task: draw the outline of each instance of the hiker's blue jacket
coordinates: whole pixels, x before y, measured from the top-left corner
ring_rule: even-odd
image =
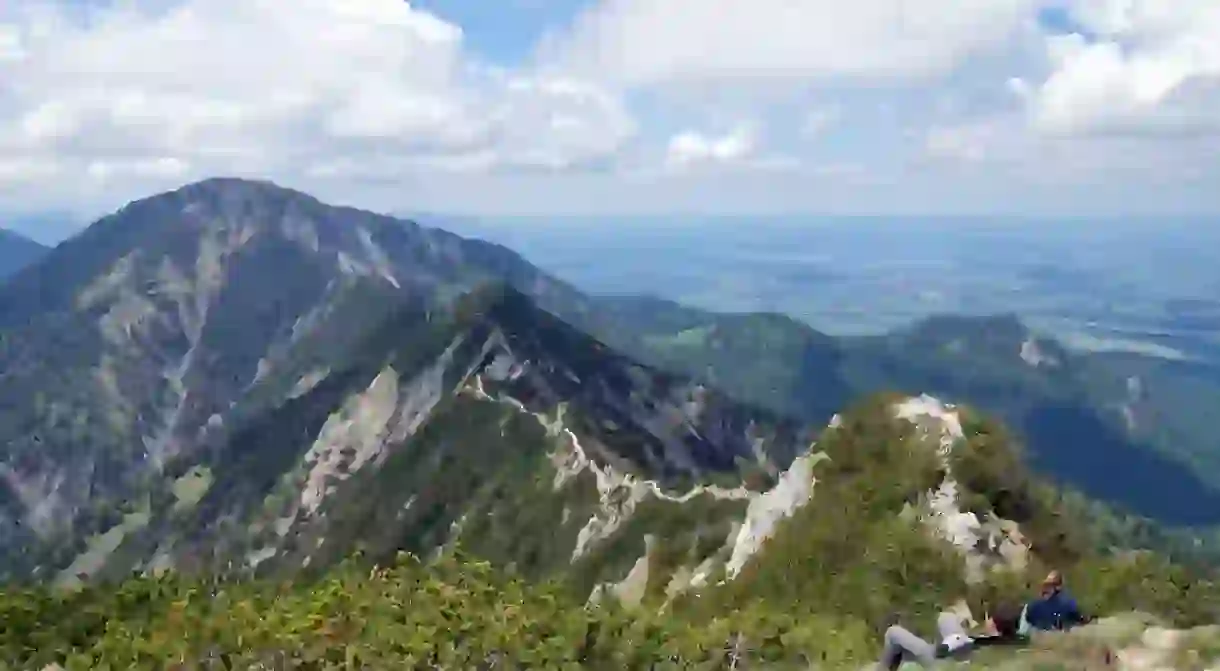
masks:
[[[1037,599],[1028,603],[1024,614],[1025,620],[1030,627],[1041,630],[1062,630],[1087,621],[1080,611],[1076,601],[1063,591],[1057,591],[1044,598]]]

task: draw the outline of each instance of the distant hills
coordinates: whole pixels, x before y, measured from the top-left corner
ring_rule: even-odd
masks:
[[[1090,613],[1127,613],[1122,632],[1036,644],[1021,661],[1075,664],[1101,640],[1148,659],[1194,658],[1215,650],[1213,629],[1151,631],[1220,621],[1213,539],[1172,527],[1220,523],[1220,493],[1202,465],[1212,459],[1206,387],[1188,399],[1185,374],[1138,360],[1079,355],[1031,333],[1013,316],[931,318],[885,336],[835,339],[779,314],[715,314],[651,297],[590,297],[503,247],[353,208],[338,208],[268,182],[217,178],[134,201],[0,283],[0,573],[0,666],[71,669],[220,664],[233,668],[688,668],[858,668],[875,660],[879,636],[896,614],[919,629],[945,607],[982,615],[1000,599],[1026,599],[1040,576],[1059,568]],[[978,668],[1011,668],[1012,652],[981,652]]]
[[[12,232],[0,229],[0,280],[9,276],[40,258],[48,249],[42,245]]]
[[[1220,446],[1196,408],[1163,391],[1164,369],[1133,373],[1034,336],[1015,317],[937,317],[879,338],[832,338],[781,314],[713,314],[653,298],[587,296],[504,247],[358,209],[332,206],[269,182],[216,178],[130,203],[16,273],[0,287],[0,523],[9,575],[123,575],[134,566],[321,566],[359,545],[378,552],[440,547],[464,524],[480,525],[509,513],[576,534],[561,544],[518,548],[507,520],[486,528],[487,552],[521,566],[554,567],[584,537],[587,506],[609,506],[600,524],[612,526],[624,503],[600,501],[607,488],[640,497],[640,481],[677,493],[698,486],[765,488],[784,472],[835,413],[874,393],[931,394],[997,415],[1026,443],[1027,462],[1039,473],[1098,501],[1172,526],[1220,523],[1220,491],[1206,465],[1220,458]],[[550,453],[584,483],[569,494],[557,474],[549,487],[536,482],[538,461]],[[710,498],[711,508],[741,508],[746,498]],[[589,568],[589,585],[609,574]],[[616,481],[596,463],[613,464]]]
[[[781,315],[689,315],[685,322],[643,327],[641,354],[650,361],[701,376],[747,400],[819,422],[854,397],[881,390],[923,393],[972,404],[1001,416],[1025,439],[1031,463],[1045,474],[1095,496],[1169,523],[1188,525],[1214,524],[1214,490],[1220,447],[1205,418],[1211,403],[1220,401],[1220,387],[1207,371],[1155,358],[1076,353],[1030,331],[1015,316],[930,318],[883,336],[832,338]],[[1172,494],[1153,483],[1177,482]]]

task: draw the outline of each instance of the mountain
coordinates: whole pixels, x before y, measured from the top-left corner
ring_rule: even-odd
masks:
[[[605,538],[630,546],[666,525],[666,515],[653,513],[689,498],[719,515],[730,509],[743,511],[752,495],[742,482],[743,475],[755,489],[765,487],[807,449],[814,433],[782,417],[735,402],[716,390],[636,363],[553,317],[514,289],[500,286],[475,291],[441,316],[418,306],[405,306],[355,346],[344,364],[330,372],[305,371],[299,379],[279,381],[270,376],[259,384],[281,389],[291,381],[292,392],[267,410],[234,413],[232,425],[216,424],[195,453],[178,455],[138,496],[146,502],[102,552],[96,545],[77,556],[59,577],[70,582],[78,573],[124,575],[136,566],[295,573],[303,567],[326,568],[361,547],[372,558],[388,559],[401,549],[424,554],[460,538],[474,551],[537,577],[563,570]],[[577,566],[593,582],[623,568],[601,552]],[[664,535],[668,544],[693,543],[701,530],[696,520]]]
[[[946,608],[971,621],[1005,599],[1025,599],[1049,565],[1059,567],[1085,610],[1104,619],[1072,633],[1037,636],[1025,647],[981,649],[971,660],[971,668],[1115,668],[1102,660],[1117,657],[1121,668],[1206,668],[1217,648],[1214,623],[1220,584],[1150,554],[1114,554],[1089,546],[1092,528],[1023,467],[1018,448],[1001,426],[971,410],[927,397],[876,396],[844,410],[774,481],[757,488],[659,491],[659,482],[635,480],[567,431],[567,414],[526,441],[522,428],[547,421],[511,401],[522,390],[584,374],[608,384],[578,394],[578,406],[590,411],[649,377],[647,368],[619,378],[630,363],[532,309],[522,297],[495,291],[475,299],[438,331],[441,350],[449,334],[494,346],[457,395],[488,406],[477,436],[450,425],[430,438],[426,426],[458,408],[435,404],[421,429],[384,459],[355,450],[326,488],[315,517],[332,516],[328,535],[298,537],[299,513],[280,526],[298,547],[259,557],[280,566],[262,577],[171,571],[65,592],[38,587],[0,592],[0,659],[19,668],[134,668],[172,663],[250,669],[278,665],[287,668],[548,668],[635,669],[678,668],[872,669],[886,625],[897,620],[916,631],[930,630],[934,614]],[[427,557],[386,551],[396,543],[420,538],[397,535],[424,520],[432,522],[428,542],[458,545]],[[355,531],[374,541],[342,562],[314,572],[295,565],[344,555],[330,546]],[[673,421],[668,434],[646,430],[653,439],[693,434]],[[561,358],[523,361],[540,344]],[[450,494],[447,506],[465,500],[460,524],[438,498]],[[681,398],[696,387],[656,373],[678,384],[671,398]],[[492,563],[476,559],[494,546],[502,552]],[[510,493],[532,489],[529,508]],[[568,555],[582,538],[591,538],[584,554]],[[228,530],[242,530],[248,520],[236,516]],[[395,484],[423,488],[409,498]],[[498,497],[494,508],[469,505]]]
[[[329,207],[308,196],[263,182],[215,178],[132,203],[63,243],[0,287],[0,456],[5,494],[0,500],[0,530],[16,539],[81,537],[69,527],[90,528],[103,510],[115,511],[173,456],[195,450],[210,423],[221,422],[258,381],[279,366],[301,365],[344,349],[405,301],[435,307],[487,280],[507,278],[554,303],[581,298],[572,289],[539,273],[506,249],[352,209]]]
[[[35,569],[91,573],[116,565],[121,571],[167,539],[151,511],[197,495],[206,481],[233,492],[188,516],[204,526],[165,530],[185,534],[177,560],[244,560],[264,538],[212,528],[249,512],[268,486],[260,478],[280,478],[348,400],[361,409],[354,392],[409,394],[399,383],[420,369],[395,367],[393,377],[361,356],[406,356],[414,367],[441,355],[431,349],[474,327],[445,318],[457,298],[490,281],[507,284],[529,300],[534,321],[556,318],[595,339],[597,346],[645,366],[647,377],[675,374],[741,403],[761,426],[824,426],[836,411],[877,391],[927,392],[998,414],[1026,441],[1030,459],[1042,472],[1094,497],[1166,523],[1217,523],[1216,492],[1169,449],[1122,424],[1128,413],[1145,422],[1141,409],[1122,405],[1129,389],[1099,361],[1073,358],[1051,341],[1036,339],[1012,318],[937,318],[879,339],[835,339],[780,315],[717,315],[646,297],[589,297],[533,266],[508,249],[407,221],[322,203],[305,194],[264,182],[217,178],[133,202],[65,242],[0,286],[0,526],[12,576]],[[650,447],[638,478],[686,486],[744,459],[761,482],[775,477],[796,452],[789,444],[759,463],[715,433],[691,466],[664,441],[666,460]],[[468,428],[492,445],[473,407],[434,417],[420,409],[417,430],[446,425]],[[623,387],[610,405],[668,407],[669,400],[649,395],[665,385],[641,382],[650,392]],[[570,369],[577,365],[550,340],[535,355]],[[460,357],[439,369],[455,381],[480,365]],[[533,409],[553,421],[567,395]],[[352,503],[340,505],[376,517],[378,508]],[[638,434],[617,449],[623,459],[640,439]],[[613,440],[602,425],[589,440]],[[436,521],[410,522],[413,535]],[[225,471],[250,459],[272,462]],[[98,561],[116,552],[132,560]],[[327,431],[347,432],[340,418]]]
[[[47,250],[44,246],[17,234],[0,229],[0,280],[4,279],[21,269],[39,259]]]
[[[1171,516],[1214,511],[1199,480],[1129,432],[1110,437],[1105,393],[1130,370],[1074,356],[1010,318],[936,318],[877,339],[833,339],[780,315],[713,315],[652,298],[588,298],[505,249],[396,219],[328,205],[267,183],[217,179],[137,201],[66,242],[0,288],[0,532],[9,587],[0,592],[0,662],[19,668],[134,668],[216,660],[230,668],[294,667],[521,668],[735,668],[743,658],[770,668],[859,668],[875,658],[878,636],[895,613],[917,628],[947,605],[982,613],[1002,598],[1020,598],[1051,567],[1062,569],[1087,608],[1100,613],[1142,612],[1168,628],[1220,620],[1214,569],[1128,548],[1157,539],[1079,491],[1105,487],[1094,471],[1138,489],[1112,496]],[[1181,636],[1164,654],[1212,655],[1214,631]],[[1079,662],[1080,647],[1034,649],[1032,659]]]
[[[858,396],[883,390],[931,394],[995,414],[1015,429],[1029,447],[1028,456],[1042,474],[1139,515],[1177,526],[1216,525],[1220,509],[1220,437],[1207,420],[1207,407],[1220,401],[1220,379],[1183,364],[1144,357],[1076,353],[1032,331],[1012,314],[985,317],[935,316],[882,336],[830,338],[791,318],[772,314],[719,315],[686,309],[665,311],[666,319],[659,317],[664,300],[616,298],[617,304],[641,301],[651,306],[649,318],[633,320],[643,346],[636,352],[651,363],[695,375],[741,398],[817,424]],[[620,304],[618,314],[632,314]]]
[[[119,546],[133,528],[152,526],[150,497],[165,495],[165,481],[198,476],[212,454],[230,454],[262,425],[277,436],[286,430],[280,419],[320,397],[306,394],[315,384],[335,394],[341,376],[363,375],[361,352],[388,352],[368,339],[391,338],[406,356],[418,356],[433,340],[416,320],[438,318],[457,296],[492,279],[528,290],[531,300],[592,331],[613,332],[577,291],[547,276],[504,248],[357,210],[329,207],[306,195],[261,182],[215,178],[132,203],[64,243],[0,288],[0,431],[3,481],[0,518],[10,574],[71,568],[64,577],[105,569],[104,557]],[[702,466],[678,461],[657,472],[659,476],[736,467],[735,458],[754,458],[738,444],[727,453],[701,453]],[[235,483],[220,477],[226,466],[216,465],[219,489],[259,487],[241,470]],[[323,420],[339,408],[322,404],[308,421]],[[681,446],[665,444],[671,458],[682,459]],[[272,460],[279,451],[259,449],[254,456]],[[240,425],[246,433],[218,444]],[[663,403],[644,394],[642,403]],[[469,421],[457,412],[455,424]],[[790,460],[791,447],[779,453]]]

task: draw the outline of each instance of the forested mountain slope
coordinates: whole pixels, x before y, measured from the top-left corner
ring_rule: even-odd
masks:
[[[654,299],[590,297],[539,270],[510,250],[410,222],[325,203],[267,182],[215,178],[131,203],[53,250],[0,286],[0,530],[9,576],[125,571],[136,561],[234,561],[239,565],[272,550],[303,563],[309,552],[291,545],[267,518],[237,531],[221,529],[255,513],[286,515],[303,491],[318,491],[340,461],[327,456],[307,487],[271,480],[299,476],[303,453],[320,460],[325,444],[366,456],[410,434],[444,446],[459,429],[500,459],[504,451],[493,447],[513,425],[529,436],[555,433],[558,417],[591,390],[562,386],[544,402],[509,395],[546,420],[536,427],[519,417],[501,427],[509,407],[482,399],[470,379],[489,380],[473,354],[488,342],[472,335],[448,355],[458,333],[474,332],[451,312],[459,297],[489,282],[504,283],[543,332],[586,333],[579,348],[544,338],[531,357],[563,370],[605,351],[639,388],[617,382],[585,431],[641,470],[637,477],[681,488],[728,474],[769,482],[799,452],[796,440],[860,397],[887,390],[968,403],[1005,420],[1028,445],[1029,462],[1042,474],[1098,499],[1171,524],[1212,524],[1220,517],[1218,494],[1196,467],[1207,462],[1212,436],[1153,379],[1076,355],[1030,333],[1015,319],[945,317],[877,338],[836,340],[780,315],[716,315]],[[438,446],[432,458],[473,470],[464,481],[483,510],[509,494],[488,492],[482,479],[517,477],[529,468],[477,452],[461,460]],[[701,401],[700,393],[716,397],[727,424],[692,428],[698,439],[670,436],[668,425]],[[454,516],[410,507],[402,538],[437,538]],[[185,527],[164,520],[167,482],[175,501],[199,500]],[[358,519],[382,519],[379,507],[356,501],[332,504]],[[679,378],[691,397],[651,397]],[[783,437],[761,457],[752,445],[770,434]],[[388,415],[389,398],[425,404]],[[619,417],[635,404],[648,408],[649,416]],[[425,368],[453,387],[424,384]],[[364,427],[395,427],[393,441]],[[386,370],[385,358],[404,357],[405,364]],[[742,505],[714,496],[714,508]],[[479,472],[486,460],[496,477]]]
[[[1084,608],[1105,618],[1075,633],[1038,635],[1029,646],[980,652],[972,668],[1206,668],[1218,657],[1216,622],[1217,583],[1153,555],[1107,552],[1071,505],[1022,467],[1019,449],[1000,425],[967,408],[950,406],[930,397],[877,396],[844,411],[776,479],[736,498],[726,489],[698,489],[646,497],[618,529],[593,541],[590,555],[568,557],[564,522],[534,518],[514,529],[519,543],[487,564],[490,529],[449,528],[448,537],[461,548],[419,558],[376,545],[320,573],[296,570],[292,580],[215,575],[180,569],[54,594],[45,587],[0,593],[0,657],[24,669],[57,662],[68,669],[155,667],[174,662],[198,665],[211,658],[229,668],[252,669],[271,664],[292,668],[530,668],[565,666],[604,669],[706,668],[863,669],[877,659],[881,632],[897,615],[905,625],[928,632],[933,613],[949,607],[979,617],[1002,599],[1024,599],[1049,565],[1061,568]],[[554,496],[574,470],[572,462],[559,459],[526,468],[536,474],[534,503],[549,503],[579,519],[590,509]],[[330,502],[393,473],[388,461],[337,480]],[[623,555],[628,548],[640,553],[632,562],[599,561],[603,581],[590,581],[586,557]],[[511,561],[533,547],[552,560],[551,566]],[[491,303],[475,323],[491,324],[501,307]],[[400,453],[431,445],[420,438],[426,427]],[[737,508],[704,505],[711,500],[737,500]],[[523,370],[516,380],[539,379]],[[1118,666],[1097,666],[1109,656]]]

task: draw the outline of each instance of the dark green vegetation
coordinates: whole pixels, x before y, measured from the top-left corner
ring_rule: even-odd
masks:
[[[507,250],[373,214],[327,206],[304,195],[259,182],[212,180],[129,205],[65,242],[0,286],[0,459],[4,474],[0,497],[0,536],[8,537],[1,569],[22,576],[38,565],[61,568],[114,522],[90,512],[142,507],[142,493],[163,485],[165,467],[181,458],[193,461],[232,427],[285,402],[305,374],[326,377],[363,338],[403,305],[422,310],[440,309],[454,297],[484,281],[507,276],[539,296],[576,294],[533,269]]]
[[[910,394],[928,393],[948,401],[968,403],[1005,420],[1029,446],[1028,457],[1038,472],[1130,513],[1175,526],[1201,526],[1217,524],[1220,498],[1213,462],[1220,453],[1220,435],[1205,425],[1209,407],[1220,400],[1220,384],[1192,368],[1152,358],[1073,354],[1049,339],[1036,337],[1014,317],[973,318],[935,317],[885,336],[831,339],[796,321],[776,315],[695,315],[688,312],[680,323],[649,322],[639,353],[648,360],[705,378],[740,397],[816,423],[861,395],[887,389]]]
[[[38,260],[49,250],[45,247],[24,237],[0,228],[0,281]]]
[[[1205,570],[1200,572],[1147,553],[1132,554],[1110,544],[1104,519],[1086,517],[1072,496],[1036,478],[1022,463],[1021,448],[1001,425],[968,409],[962,410],[965,439],[954,446],[948,467],[962,489],[958,504],[985,519],[994,515],[1017,523],[1030,546],[1031,560],[1022,570],[998,568],[979,582],[972,582],[962,568],[963,558],[955,549],[903,515],[903,508],[915,504],[942,480],[942,468],[927,442],[916,439],[912,424],[893,419],[888,410],[892,397],[872,397],[845,414],[841,427],[826,431],[818,445],[830,458],[816,470],[817,483],[811,504],[786,521],[764,552],[729,588],[714,609],[765,607],[796,615],[851,614],[863,628],[875,628],[895,612],[926,621],[957,598],[966,598],[976,613],[1001,599],[1024,600],[1050,567],[1062,568],[1089,612],[1105,614],[1140,608],[1164,615],[1182,626],[1214,621],[1220,613],[1214,600],[1218,586]]]
[[[894,616],[923,629],[935,612],[961,597],[978,613],[1003,598],[1025,598],[1050,559],[1065,570],[1076,594],[1091,612],[1105,614],[1140,609],[1179,627],[1216,620],[1220,585],[1149,554],[1114,554],[1099,547],[1089,528],[1052,490],[1025,471],[1010,437],[994,421],[966,412],[965,439],[954,446],[950,461],[980,513],[1004,511],[1025,526],[1037,558],[1024,570],[998,570],[979,583],[964,580],[962,555],[901,514],[942,477],[935,454],[909,423],[892,418],[892,397],[875,397],[845,412],[841,426],[827,431],[819,445],[830,458],[818,466],[814,500],[786,522],[735,582],[688,591],[675,599],[651,589],[638,609],[608,601],[588,606],[578,572],[529,578],[499,562],[480,559],[490,546],[463,548],[423,562],[407,555],[353,557],[316,576],[283,582],[267,578],[223,580],[175,572],[63,592],[40,587],[0,594],[0,658],[13,668],[37,668],[56,661],[68,669],[119,668],[199,668],[209,658],[236,670],[271,663],[299,669],[406,668],[493,668],[728,669],[751,663],[779,669],[857,668],[875,659],[879,633]],[[551,529],[535,527],[524,542],[545,545]]]
[[[745,475],[758,488],[808,446],[814,433],[770,412],[743,405],[687,379],[638,364],[536,307],[530,299],[506,285],[494,285],[461,298],[452,310],[435,312],[407,301],[377,327],[327,358],[334,370],[311,386],[283,395],[312,364],[291,365],[267,376],[229,413],[227,422],[210,428],[198,450],[171,457],[158,475],[138,484],[139,525],[122,525],[119,517],[98,520],[95,535],[122,528],[117,547],[93,553],[97,543],[71,546],[41,563],[67,580],[80,571],[105,578],[162,562],[196,570],[284,575],[328,567],[358,547],[374,558],[386,558],[403,549],[423,554],[459,538],[473,550],[534,577],[568,571],[582,530],[593,518],[614,515],[616,497],[636,496],[625,481],[613,492],[600,492],[590,458],[602,473],[629,473],[681,494],[700,482],[719,481],[734,485]],[[744,508],[742,500],[710,505],[714,514],[699,516],[700,502],[676,503],[660,500],[648,490],[637,511],[607,546],[574,566],[588,585],[617,578],[643,553],[646,534],[666,539],[663,552],[712,551],[706,547],[712,533],[721,546],[728,534],[727,516]],[[305,354],[289,351],[283,361],[309,362]],[[317,351],[307,338],[298,347]]]
[[[0,288],[0,442],[8,475],[0,492],[0,523],[15,540],[9,547],[56,547],[58,568],[115,523],[117,510],[143,511],[142,491],[166,489],[164,469],[187,467],[233,454],[231,434],[262,425],[276,435],[275,420],[259,417],[279,407],[312,407],[314,431],[350,388],[335,378],[326,381],[332,400],[290,398],[303,382],[349,368],[349,355],[362,348],[379,356],[387,347],[363,344],[376,330],[405,352],[420,334],[390,316],[442,312],[453,298],[487,280],[505,280],[549,311],[636,359],[702,379],[738,398],[816,426],[861,395],[887,389],[968,402],[1005,420],[1030,445],[1029,456],[1036,470],[1113,505],[1171,524],[1211,524],[1220,504],[1205,476],[1220,447],[1202,420],[1207,394],[1193,394],[1187,378],[1161,368],[1132,372],[1097,358],[1074,357],[1049,341],[1035,343],[1048,361],[1034,366],[1020,356],[1030,334],[1014,319],[937,318],[882,338],[833,339],[779,315],[716,315],[650,298],[588,298],[502,247],[347,208],[335,208],[268,183],[215,179],[131,204],[68,241]],[[8,559],[17,576],[45,561],[37,551]],[[1136,399],[1130,398],[1127,377],[1138,374],[1144,382]],[[291,465],[307,445],[293,445],[278,464]],[[623,435],[616,450],[629,452],[637,438]]]
[[[503,247],[351,208],[338,208],[268,183],[216,178],[132,203],[53,250],[0,286],[0,569],[12,579],[118,578],[135,569],[165,568],[266,576],[321,573],[359,547],[381,560],[404,548],[424,555],[456,541],[530,578],[565,575],[581,588],[619,582],[643,554],[667,570],[648,574],[644,591],[650,597],[666,593],[668,571],[723,559],[724,542],[747,503],[706,493],[674,502],[699,484],[766,489],[836,411],[874,392],[927,393],[967,403],[1001,419],[1029,448],[1021,463],[1073,493],[1056,498],[1104,517],[1105,545],[1170,548],[1185,558],[1206,558],[1210,548],[1160,526],[1219,523],[1220,498],[1203,468],[1220,450],[1187,386],[1167,368],[1139,371],[1067,352],[1008,318],[934,318],[883,337],[835,339],[779,315],[717,315],[650,298],[589,298]],[[870,486],[906,488],[868,493],[855,524],[880,526],[836,548],[836,535],[812,536],[801,556],[825,556],[831,575],[855,552],[879,558],[867,578],[887,584],[907,570],[876,546],[897,533],[890,504],[909,498],[920,468]],[[836,509],[851,510],[873,476],[866,461],[826,494]],[[931,581],[948,575],[931,559],[940,550],[919,547]],[[1033,527],[1055,527],[1050,516],[1030,513]],[[762,568],[739,583],[775,581]],[[1045,543],[1066,558],[1080,551]],[[880,588],[877,603],[900,596]],[[499,287],[457,299],[490,282]],[[1120,517],[1114,508],[1157,520]]]

